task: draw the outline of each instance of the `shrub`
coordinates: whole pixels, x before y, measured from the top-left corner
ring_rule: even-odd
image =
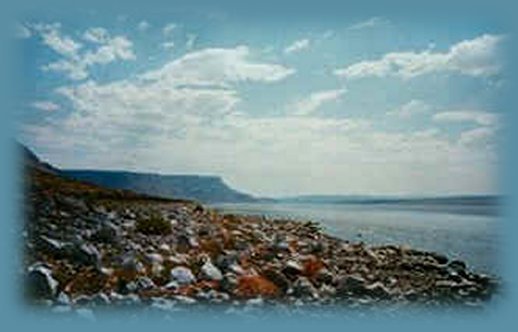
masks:
[[[172,229],[170,222],[161,217],[157,215],[153,215],[147,218],[138,219],[136,223],[136,231],[148,235],[166,235],[171,233]]]

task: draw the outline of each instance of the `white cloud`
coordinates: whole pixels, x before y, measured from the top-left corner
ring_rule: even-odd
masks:
[[[90,28],[86,30],[83,34],[83,39],[90,42],[100,44],[106,43],[109,39],[109,34],[107,30],[103,28],[99,27],[93,27],[95,28]]]
[[[327,90],[323,91],[315,92],[311,94],[307,97],[296,102],[289,108],[293,108],[293,114],[300,115],[307,115],[313,113],[323,105],[327,103],[336,101],[340,99],[342,95],[346,92],[346,89],[338,89],[334,90]]]
[[[60,30],[61,26],[58,22],[53,24],[35,24],[34,26],[35,30],[39,32],[41,36],[43,43],[60,55],[71,58],[77,57],[77,52],[84,46],[80,43],[75,41],[68,36],[62,34]]]
[[[498,124],[498,115],[494,113],[480,111],[462,110],[457,111],[447,111],[438,113],[433,116],[433,120],[437,122],[453,123],[458,122],[469,122],[478,124],[484,126],[493,126]]]
[[[189,51],[193,49],[197,40],[198,36],[195,34],[187,34],[187,38],[185,46],[185,48]]]
[[[332,30],[327,30],[322,34],[322,38],[324,39],[328,39],[334,36],[335,34],[336,33]]]
[[[388,115],[406,119],[410,118],[416,115],[422,114],[428,112],[432,109],[430,105],[420,100],[414,99],[404,104],[398,108],[391,111],[387,113]]]
[[[40,32],[43,42],[58,53],[64,57],[41,68],[45,71],[52,71],[61,72],[67,75],[69,79],[76,80],[81,80],[86,79],[89,75],[89,67],[96,65],[107,64],[119,60],[134,60],[136,57],[133,51],[133,43],[124,36],[111,36],[106,29],[98,27],[88,29],[83,33],[82,38],[86,41],[96,45],[92,48],[85,49],[82,44],[75,41],[69,37],[62,34],[60,24],[44,25],[36,25],[36,30]]]
[[[165,36],[169,36],[176,28],[178,26],[174,23],[170,23],[168,24],[167,24],[163,27],[162,32]]]
[[[290,54],[292,53],[301,51],[310,47],[310,43],[309,39],[301,39],[295,41],[284,49],[284,53],[286,54]]]
[[[495,35],[485,34],[474,39],[462,41],[450,47],[448,51],[441,53],[429,49],[419,52],[407,51],[409,52],[395,52],[386,54],[377,60],[366,61],[362,61],[334,71],[335,75],[350,79],[354,79],[366,77],[395,77],[408,79],[427,74],[443,72],[456,72],[464,75],[473,76],[491,76],[497,74],[501,68],[501,61],[500,57],[501,44],[504,37]]]
[[[40,101],[36,101],[31,104],[31,106],[35,108],[40,110],[52,112],[52,111],[56,111],[60,109],[60,106],[57,104],[51,101],[47,101],[44,100]]]
[[[492,144],[494,141],[496,130],[494,127],[481,127],[469,130],[468,130],[461,133],[459,140],[459,144],[460,144],[469,148],[482,148]]]
[[[390,22],[386,19],[379,17],[373,17],[364,21],[356,23],[357,24],[352,25],[347,29],[350,30],[359,30],[376,27],[378,26],[382,26],[390,24]]]
[[[158,70],[147,72],[139,77],[144,80],[158,80],[173,85],[198,85],[228,87],[229,83],[244,81],[273,82],[281,80],[294,73],[295,70],[276,64],[256,62],[251,60],[251,52],[249,48],[245,46],[238,46],[234,48],[210,48],[186,54],[182,57],[167,64]]]
[[[143,32],[147,30],[151,27],[150,23],[145,20],[138,22],[137,29],[142,32]]]
[[[175,47],[175,43],[172,41],[167,41],[169,42],[165,42],[161,44],[162,48],[167,49],[171,49]]]
[[[241,46],[231,49],[208,49],[188,54],[165,65],[160,69],[148,72],[135,79],[122,80],[104,84],[100,84],[91,80],[78,85],[64,86],[57,89],[56,93],[67,100],[75,111],[61,119],[57,119],[39,129],[31,127],[30,132],[34,135],[46,135],[51,131],[54,138],[39,138],[40,141],[51,141],[68,140],[75,146],[87,149],[99,149],[99,146],[112,147],[136,144],[144,144],[155,137],[162,139],[177,139],[195,136],[218,135],[225,131],[209,130],[213,122],[235,113],[235,109],[241,99],[233,85],[242,81],[270,82],[283,79],[293,71],[279,65],[250,60],[250,52],[247,47]]]
[[[29,28],[26,26],[20,23],[16,23],[15,28],[15,37],[19,39],[26,39],[31,37],[32,35],[32,34]]]
[[[118,59],[123,60],[135,60],[136,56],[133,52],[133,43],[126,38],[122,36],[116,36],[111,38],[110,38],[100,47],[93,51],[88,51],[82,54],[82,61],[86,67],[96,64],[104,64],[112,62]]]

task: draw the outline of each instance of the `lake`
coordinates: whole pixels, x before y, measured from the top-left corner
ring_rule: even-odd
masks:
[[[397,204],[344,204],[322,203],[224,203],[211,206],[225,213],[233,213],[249,215],[263,215],[270,218],[284,218],[319,221],[328,233],[343,239],[357,242],[362,241],[369,244],[379,245],[390,244],[404,244],[413,248],[445,254],[452,259],[460,259],[467,263],[469,267],[479,272],[495,275],[499,275],[499,218],[495,211],[494,207],[473,209],[462,205],[448,204],[419,205]]]

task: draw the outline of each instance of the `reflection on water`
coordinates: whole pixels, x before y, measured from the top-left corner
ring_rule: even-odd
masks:
[[[477,271],[492,274],[498,274],[498,217],[491,213],[462,213],[465,207],[461,206],[456,208],[449,205],[443,209],[436,206],[432,209],[412,209],[394,204],[387,205],[351,204],[269,203],[235,203],[214,205],[214,207],[228,213],[236,213],[295,219],[320,221],[328,233],[346,240],[361,241],[371,244],[406,244],[413,248],[438,252],[446,254],[452,258],[461,259]]]

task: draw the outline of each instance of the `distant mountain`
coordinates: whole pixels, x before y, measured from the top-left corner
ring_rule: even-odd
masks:
[[[235,190],[229,187],[220,177],[212,176],[184,175],[165,175],[119,171],[89,170],[62,170],[40,160],[36,154],[22,144],[18,143],[22,155],[22,159],[25,167],[48,173],[86,182],[111,189],[128,190],[141,194],[157,197],[192,200],[208,203],[235,202],[252,202],[257,200],[255,197]]]
[[[385,209],[411,210],[460,214],[483,215],[487,215],[496,216],[500,215],[502,196],[494,195],[483,195],[433,196],[420,197],[414,196],[358,196],[336,195],[309,195],[305,196],[300,196],[280,198],[275,201],[279,203],[300,204],[323,204],[346,205],[368,205],[372,207],[376,206]]]
[[[229,187],[220,177],[214,176],[182,175],[166,175],[120,171],[88,170],[61,170],[62,174],[71,178],[89,182],[110,188],[131,190],[139,193],[156,196],[171,198],[194,199],[205,203],[238,202],[252,202],[256,200],[253,196],[237,191]]]
[[[18,143],[19,149],[22,155],[22,159],[25,167],[31,167],[47,173],[58,174],[59,170],[51,165],[47,163],[40,160],[32,151],[22,144]]]
[[[474,195],[460,195],[438,196],[405,196],[351,195],[309,195],[278,198],[275,201],[286,203],[304,203],[327,204],[407,204],[411,205],[416,204],[447,204],[456,205],[460,204],[465,205],[494,205],[499,203],[501,197],[497,195]]]

